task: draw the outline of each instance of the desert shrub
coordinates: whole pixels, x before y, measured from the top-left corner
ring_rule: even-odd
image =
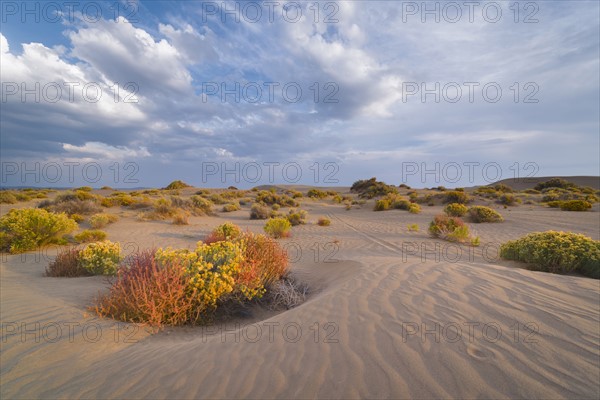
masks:
[[[522,191],[523,193],[530,194],[538,194],[542,193],[538,190],[534,189],[529,188],[531,189],[526,189]]]
[[[117,203],[116,199],[109,197],[103,197],[102,199],[101,197],[100,204],[101,206],[106,208],[110,208],[116,205]]]
[[[290,209],[288,215],[286,216],[287,220],[291,223],[292,226],[295,226],[306,223],[306,219],[307,213],[305,210],[298,210]]]
[[[468,207],[462,204],[458,203],[450,203],[444,207],[444,213],[448,215],[449,216],[457,217],[461,217],[465,215],[468,211]]]
[[[511,187],[505,184],[500,183],[493,186],[493,188],[497,191],[504,193],[513,193],[514,191],[515,190]]]
[[[79,260],[80,256],[80,249],[71,248],[70,249],[66,249],[58,253],[55,259],[50,263],[46,269],[46,276],[53,277],[73,277],[88,276],[92,274],[83,267]]]
[[[219,241],[234,240],[240,238],[242,234],[242,231],[240,227],[230,222],[227,222],[218,226],[205,238],[204,243],[213,243]]]
[[[94,189],[92,187],[88,186],[83,186],[76,189],[76,191],[79,191],[90,192]]]
[[[366,198],[370,199],[375,197],[384,196],[388,194],[393,194],[398,192],[396,187],[380,182],[374,177],[367,180],[361,180],[354,182],[351,188],[351,192],[358,193],[360,198]]]
[[[242,238],[244,254],[241,274],[242,281],[248,281],[250,276],[258,276],[260,285],[264,287],[268,287],[280,279],[287,273],[288,261],[287,253],[279,245],[276,241],[264,235],[250,234],[244,234]]]
[[[13,209],[0,218],[1,247],[0,251],[8,251],[11,253],[19,253],[34,249],[41,246],[49,244],[55,244],[64,242],[64,235],[69,234],[77,228],[77,223],[71,219],[65,214],[57,214],[41,209],[23,208],[25,209]]]
[[[212,214],[212,209],[213,205],[211,201],[202,197],[195,195],[194,195],[190,197],[190,199],[191,203],[194,208],[200,211],[197,211],[198,216],[203,214],[208,215]]]
[[[267,205],[279,204],[282,207],[297,207],[298,203],[291,197],[287,195],[283,194],[284,195],[279,195],[273,192],[262,190],[264,191],[259,191],[256,197],[255,201],[258,203],[263,203]]]
[[[401,184],[400,183],[399,188],[410,190],[411,188],[411,187],[405,184]]]
[[[90,217],[89,222],[92,228],[97,229],[102,228],[109,224],[116,222],[120,218],[116,215],[112,214],[106,214],[102,213],[100,214],[96,214]]]
[[[0,191],[0,204],[14,204],[18,201],[14,193],[9,191],[1,190]]]
[[[75,235],[74,236],[75,241],[79,243],[85,243],[101,241],[105,240],[107,238],[107,234],[103,231],[99,230],[85,230]]]
[[[586,201],[582,200],[568,200],[570,201],[565,201],[559,202],[559,207],[564,211],[586,211],[592,208],[592,204]]]
[[[250,219],[265,219],[269,218],[271,210],[267,207],[263,205],[257,204],[253,204],[251,208],[250,215]]]
[[[511,206],[521,202],[522,201],[513,194],[509,193],[506,193],[501,195],[498,199],[499,203],[507,206]]]
[[[324,217],[320,217],[318,220],[317,224],[320,226],[329,226],[331,224],[331,220],[328,218]]]
[[[421,208],[418,204],[414,203],[410,203],[410,205],[408,209],[409,212],[412,213],[417,214],[421,212]]]
[[[444,215],[437,215],[431,223],[430,223],[428,231],[434,237],[441,238],[453,242],[473,242],[473,238],[471,237],[469,229],[459,217],[451,217]]]
[[[177,210],[174,214],[172,218],[172,224],[177,225],[188,225],[189,223],[189,219],[190,215],[188,211],[184,210]]]
[[[407,230],[410,232],[418,232],[419,230],[419,225],[417,224],[411,224],[407,225]]]
[[[443,196],[443,202],[446,203],[454,203],[467,204],[470,200],[470,199],[467,193],[463,192],[455,191],[447,191],[449,192],[444,192]]]
[[[391,209],[396,209],[409,210],[411,203],[403,197],[397,194],[390,193],[375,202],[374,211],[383,211]]]
[[[389,210],[391,207],[391,202],[388,200],[390,199],[380,199],[375,202],[374,211],[382,211]]]
[[[510,241],[502,245],[500,249],[500,256],[506,259],[520,261],[531,264],[531,268],[554,273],[566,273],[576,271],[588,276],[600,279],[600,242],[592,239],[584,235],[570,232],[547,231],[532,233],[514,241]]]
[[[241,209],[240,205],[237,203],[230,203],[225,205],[224,205],[222,209],[223,212],[230,212],[237,211]]]
[[[272,285],[267,295],[270,309],[284,309],[288,310],[297,306],[305,301],[309,291],[308,286],[287,276]]]
[[[111,242],[107,240],[108,241],[97,242],[88,244],[83,250],[81,250],[79,259],[82,267],[92,274],[95,275],[115,275],[117,271],[117,268],[121,260],[121,251],[120,244]]]
[[[84,221],[85,219],[85,217],[83,215],[79,214],[71,214],[70,216],[69,214],[69,218],[73,219],[75,222],[80,223]]]
[[[470,217],[473,222],[478,223],[488,223],[503,222],[503,217],[498,212],[488,207],[482,206],[474,206],[470,208],[468,212]]]
[[[270,218],[266,223],[264,227],[264,231],[269,235],[275,238],[289,237],[290,233],[290,230],[292,226],[288,219],[284,218]]]
[[[244,197],[239,200],[239,204],[242,206],[248,205],[249,204],[253,202],[253,200],[252,199],[248,197]]]
[[[147,323],[154,326],[171,325],[180,325],[190,322],[197,322],[200,318],[202,310],[196,308],[194,293],[190,291],[189,280],[186,269],[182,266],[178,260],[164,260],[160,263],[156,260],[155,251],[147,250],[127,259],[118,270],[117,276],[108,293],[97,300],[94,309],[100,316],[108,317],[134,323]]]
[[[180,180],[177,180],[173,181],[168,185],[163,189],[165,190],[177,190],[186,188],[191,186],[184,182]]]
[[[571,189],[576,187],[576,185],[565,180],[560,178],[553,178],[549,180],[544,182],[539,183],[533,188],[536,190],[540,191],[544,189],[551,188]]]
[[[307,192],[307,196],[310,198],[324,199],[324,198],[328,197],[328,194],[324,191],[317,189],[311,189]]]

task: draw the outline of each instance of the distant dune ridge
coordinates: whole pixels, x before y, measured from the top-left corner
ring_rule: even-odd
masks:
[[[491,184],[491,186],[498,184],[505,184],[516,190],[524,190],[532,188],[538,184],[554,178],[559,178],[575,184],[575,185],[583,187],[587,186],[596,189],[600,189],[600,176],[550,176],[546,177],[516,178],[507,178]]]

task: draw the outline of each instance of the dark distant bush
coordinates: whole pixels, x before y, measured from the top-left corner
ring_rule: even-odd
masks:
[[[358,193],[360,198],[372,198],[382,196],[389,194],[394,194],[398,192],[396,187],[377,181],[375,177],[367,180],[361,180],[354,182],[351,188],[351,192]]]
[[[536,190],[542,190],[548,188],[554,188],[571,189],[576,187],[576,185],[563,179],[559,178],[553,178],[549,180],[544,182],[539,183],[533,188]]]
[[[180,180],[176,180],[172,182],[163,189],[168,190],[174,190],[183,189],[191,186],[184,182]]]

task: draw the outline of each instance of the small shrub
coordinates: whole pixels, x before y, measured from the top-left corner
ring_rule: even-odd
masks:
[[[563,202],[564,201],[549,201],[548,203],[547,201],[547,206],[551,208],[560,208],[560,207]]]
[[[186,188],[191,186],[184,182],[180,180],[175,180],[165,187],[164,190],[177,190]]]
[[[190,213],[185,210],[179,210],[173,215],[172,224],[177,225],[189,225],[189,214]]]
[[[317,224],[320,226],[329,226],[331,224],[331,220],[328,218],[324,217],[320,217],[318,220]]]
[[[105,240],[107,238],[107,234],[103,231],[99,230],[85,230],[80,233],[74,236],[75,241],[79,243],[85,243],[101,241]]]
[[[568,189],[573,188],[576,186],[574,184],[560,178],[553,178],[549,180],[544,182],[539,183],[533,188],[536,190],[540,191],[544,189],[551,188],[557,188]]]
[[[470,199],[467,193],[463,192],[455,191],[448,191],[443,194],[444,203],[454,203],[467,204],[470,200]]]
[[[512,206],[516,204],[521,202],[521,200],[514,195],[515,194],[505,193],[498,198],[498,202],[501,204],[508,206]]]
[[[237,211],[241,209],[240,205],[237,203],[230,203],[223,206],[222,211],[225,212],[230,212]]]
[[[366,198],[370,199],[375,197],[384,196],[388,194],[394,194],[398,192],[397,188],[391,185],[386,184],[382,182],[377,181],[375,177],[367,180],[361,180],[354,182],[351,188],[351,192],[358,193],[360,198]]]
[[[80,250],[72,248],[59,252],[54,260],[49,265],[46,269],[46,276],[53,277],[73,277],[88,276],[92,274],[84,268],[83,268],[79,260],[80,256]]]
[[[444,215],[437,215],[430,224],[428,231],[434,237],[441,238],[453,242],[467,242],[472,240],[468,227],[464,223],[459,217],[451,217]]]
[[[456,217],[460,217],[464,216],[467,212],[468,211],[468,207],[462,204],[458,203],[450,203],[444,207],[444,208],[443,212],[449,216]]]
[[[0,190],[0,204],[14,204],[18,201],[16,197],[12,192],[3,190]]]
[[[233,240],[237,239],[242,235],[242,231],[240,227],[230,222],[227,222],[218,226],[205,238],[204,243],[213,243],[219,241]]]
[[[292,226],[295,226],[306,223],[306,220],[307,212],[303,210],[298,210],[298,211],[291,209],[286,217]]]
[[[265,219],[269,218],[271,210],[267,207],[263,205],[257,204],[256,203],[252,205],[250,213],[250,219]]]
[[[116,222],[120,218],[116,215],[112,214],[96,214],[91,217],[89,221],[92,228],[97,229],[102,228],[108,225],[109,224]]]
[[[600,278],[600,242],[592,239],[584,235],[570,232],[547,231],[532,233],[514,241],[510,241],[502,245],[500,249],[500,256],[506,259],[520,261],[531,264],[531,268],[543,271],[557,273],[566,273],[576,271],[588,276],[598,279]]]
[[[374,211],[382,211],[389,210],[391,207],[391,202],[387,199],[383,198],[385,199],[380,199],[375,202]]]
[[[311,189],[307,192],[307,196],[310,198],[323,199],[329,196],[328,195],[326,192],[325,192],[318,189]]]
[[[264,227],[264,231],[269,235],[275,238],[289,237],[290,233],[289,232],[292,226],[288,219],[284,218],[273,218],[268,220]]]
[[[592,208],[592,204],[586,201],[582,200],[571,200],[567,201],[564,201],[560,202],[559,207],[564,211],[586,211]]]
[[[279,195],[273,192],[269,191],[259,191],[256,197],[255,201],[258,203],[263,203],[267,205],[271,205],[276,204],[280,205],[282,207],[297,207],[298,203],[291,197],[287,195]]]
[[[417,214],[421,212],[421,208],[418,204],[414,203],[411,203],[408,209],[409,212],[412,213]]]
[[[121,260],[121,249],[119,243],[115,243],[108,241],[89,243],[80,253],[80,260],[82,267],[92,274],[95,275],[115,275],[117,271],[117,268]]]
[[[212,211],[213,203],[209,200],[197,195],[192,195],[190,199],[192,206],[197,210],[196,213],[198,215],[211,215]]]
[[[19,253],[31,250],[44,245],[64,242],[64,235],[69,234],[77,228],[77,223],[63,214],[57,214],[49,212],[43,209],[23,208],[25,209],[13,209],[0,218],[1,247],[0,251],[9,251],[12,253]]]
[[[407,230],[410,232],[418,232],[419,230],[419,225],[417,224],[411,224],[407,225]]]
[[[503,217],[498,212],[488,207],[482,206],[474,206],[469,209],[469,215],[472,221],[476,223],[488,223],[503,222]]]
[[[70,218],[76,222],[79,223],[83,222],[85,219],[85,217],[83,215],[79,214],[73,214],[68,217]]]

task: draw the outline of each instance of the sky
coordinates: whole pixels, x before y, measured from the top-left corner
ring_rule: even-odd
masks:
[[[250,187],[267,184],[301,184],[321,186],[350,186],[355,180],[374,177],[394,185],[404,183],[414,187],[486,185],[500,179],[533,176],[600,175],[600,3],[596,1],[451,2],[373,1],[109,1],[1,1],[0,70],[2,85],[0,116],[1,185],[11,186],[163,187],[177,178],[198,187]]]

